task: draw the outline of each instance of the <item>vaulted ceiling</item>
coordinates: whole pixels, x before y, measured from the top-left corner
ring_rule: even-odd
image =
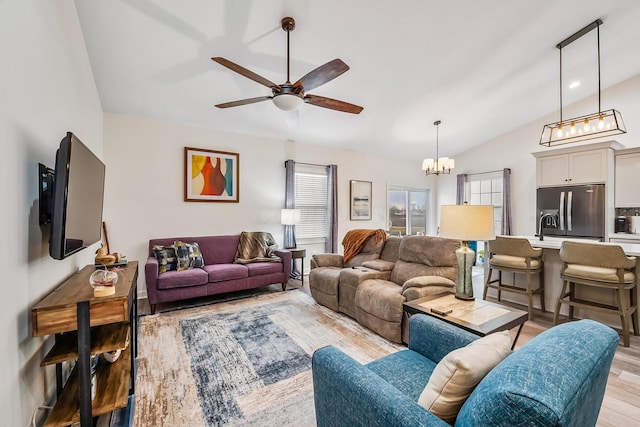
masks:
[[[419,159],[435,155],[435,120],[440,119],[440,155],[454,155],[559,109],[559,55],[555,44],[600,17],[604,22],[600,29],[603,89],[640,73],[640,3],[636,0],[483,0],[436,1],[432,0],[320,0],[113,0],[107,1],[75,0],[78,15],[104,110],[271,138],[337,146],[352,150]],[[362,114],[353,115],[304,104],[296,127],[288,124],[287,113],[280,111],[270,101],[226,109],[214,108],[214,104],[271,94],[269,89],[211,61],[214,56],[222,56],[278,84],[286,80],[286,34],[279,25],[284,16],[294,16],[297,26],[291,34],[291,81],[337,57],[351,67],[345,74],[309,92],[364,106]],[[564,88],[564,106],[597,93],[597,64],[596,31],[592,32],[563,49],[563,82],[581,81],[577,89]],[[615,108],[603,98],[603,108]]]

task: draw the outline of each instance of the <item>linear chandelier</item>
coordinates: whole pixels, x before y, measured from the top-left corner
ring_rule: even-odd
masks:
[[[442,121],[438,120],[433,123],[436,127],[436,155],[435,159],[431,158],[424,159],[422,163],[422,168],[428,176],[429,175],[450,174],[455,165],[454,159],[446,157],[439,158],[439,149],[438,144],[439,134],[438,129]]]
[[[548,147],[608,136],[627,133],[620,111],[613,109],[603,111],[601,107],[601,81],[600,58],[600,37],[599,26],[604,22],[598,19],[556,45],[560,53],[560,121],[544,125],[539,144]],[[571,43],[593,30],[597,29],[597,52],[598,74],[598,112],[586,115],[564,120],[562,112],[562,49]]]

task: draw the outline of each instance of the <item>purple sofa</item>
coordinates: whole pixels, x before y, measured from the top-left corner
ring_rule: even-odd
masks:
[[[158,303],[176,301],[265,286],[281,282],[284,291],[291,272],[291,252],[284,250],[276,250],[275,253],[283,262],[260,262],[248,264],[233,264],[239,241],[241,235],[226,235],[222,236],[185,237],[150,239],[148,250],[149,255],[145,265],[145,275],[148,300],[151,307],[151,313],[154,314]],[[153,245],[168,246],[179,240],[187,243],[198,242],[204,261],[204,267],[180,271],[169,271],[159,275],[158,260],[154,257]]]

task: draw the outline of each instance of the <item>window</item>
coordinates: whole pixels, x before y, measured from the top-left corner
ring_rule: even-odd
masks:
[[[397,234],[402,235],[408,235],[422,233],[426,234],[427,230],[427,218],[429,194],[428,190],[394,186],[388,188],[388,232],[393,235]]]
[[[301,222],[295,226],[296,239],[300,242],[309,243],[326,240],[328,216],[328,183],[327,168],[323,166],[296,164],[295,177],[295,208],[301,210]]]
[[[472,205],[494,205],[494,228],[496,235],[501,234],[502,226],[503,181],[502,172],[495,172],[479,174],[472,174],[468,176],[466,188],[466,200]]]

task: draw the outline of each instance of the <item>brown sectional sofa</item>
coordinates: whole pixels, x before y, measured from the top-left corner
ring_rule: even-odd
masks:
[[[431,236],[409,236],[402,238],[390,236],[380,248],[368,241],[359,255],[348,263],[342,264],[340,254],[321,254],[312,256],[309,280],[312,296],[319,303],[354,318],[361,324],[394,342],[407,342],[408,338],[404,326],[408,323],[403,312],[404,302],[444,292],[454,292],[457,269],[455,251],[460,245],[460,241]]]

